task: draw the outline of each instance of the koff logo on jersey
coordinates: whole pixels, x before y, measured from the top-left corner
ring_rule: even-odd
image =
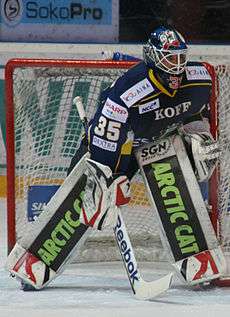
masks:
[[[179,104],[175,106],[164,108],[158,109],[154,111],[155,116],[154,120],[161,120],[166,118],[170,118],[178,116],[183,113],[189,111],[189,110],[191,106],[191,101],[187,101],[189,102],[186,102]]]

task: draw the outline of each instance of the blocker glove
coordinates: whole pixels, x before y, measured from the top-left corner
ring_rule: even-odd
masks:
[[[87,180],[84,195],[82,207],[82,211],[80,217],[80,221],[86,225],[93,227],[95,229],[102,230],[107,227],[114,227],[116,224],[118,215],[119,207],[128,203],[130,199],[130,184],[128,179],[125,175],[121,175],[116,177],[112,174],[111,168],[107,166],[90,159],[86,159],[87,171]]]

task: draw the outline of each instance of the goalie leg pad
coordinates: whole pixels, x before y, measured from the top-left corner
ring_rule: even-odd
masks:
[[[82,197],[86,182],[86,177],[84,173],[85,169],[85,158],[89,155],[86,153],[74,168],[61,186],[51,199],[47,205],[44,212],[32,223],[30,223],[20,241],[20,244],[17,243],[9,255],[6,262],[6,269],[10,271],[15,276],[38,289],[42,288],[46,285],[64,270],[67,262],[72,258],[72,254],[79,252],[87,237],[90,232],[89,228],[80,223],[79,219],[79,215],[81,211]]]
[[[201,283],[219,277],[225,270],[225,262],[222,250],[218,248],[219,244],[213,228],[196,178],[193,171],[182,140],[179,135],[175,135],[161,141],[157,144],[149,144],[140,149],[137,153],[137,158],[148,189],[150,201],[155,211],[159,221],[159,226],[162,242],[168,252],[170,262],[176,265],[180,262],[180,269],[176,271],[182,273],[181,269],[186,265],[186,269],[183,276],[184,280],[191,284]],[[201,258],[204,263],[199,276]],[[156,150],[153,154],[151,148],[153,145]],[[211,253],[212,260],[208,261],[208,257]],[[217,265],[210,268],[211,263]],[[205,270],[205,263],[209,263]]]
[[[176,269],[183,277],[185,281],[191,285],[195,285],[212,280],[218,278],[224,274],[226,270],[226,263],[225,258],[222,251],[220,247],[212,250],[207,250],[199,253],[177,262],[173,264]]]
[[[10,271],[13,275],[33,286],[34,288],[39,289],[43,288],[46,284],[56,276],[56,272],[50,268],[43,262],[38,258],[27,250],[24,249],[20,244],[16,243],[10,255],[7,259],[6,265],[6,269]]]

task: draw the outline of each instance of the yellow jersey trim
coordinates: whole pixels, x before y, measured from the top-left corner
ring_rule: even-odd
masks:
[[[150,79],[154,84],[160,91],[159,93],[154,96],[158,96],[156,95],[163,93],[169,96],[170,97],[174,97],[178,90],[174,90],[174,92],[172,93],[169,92],[157,79],[154,74],[152,69],[149,69],[149,75]],[[180,89],[183,88],[195,86],[212,86],[212,83],[205,82],[203,83],[191,83],[185,84],[180,86]],[[153,98],[153,96],[152,96],[148,98]],[[144,100],[148,100],[147,98]]]
[[[154,74],[152,69],[149,69],[149,77],[150,79],[154,84],[161,92],[162,93],[163,93],[169,96],[170,97],[174,97],[177,91],[178,90],[174,90],[173,93],[168,92],[166,88],[157,80]]]

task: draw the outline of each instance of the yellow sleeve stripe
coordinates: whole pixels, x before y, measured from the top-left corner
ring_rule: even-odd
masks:
[[[133,142],[129,140],[129,141],[123,144],[121,148],[121,155],[130,155],[132,151],[132,146]]]
[[[122,155],[131,155],[132,150],[132,146],[133,142],[129,140],[127,142],[122,145],[119,157],[116,165],[115,170],[114,172],[116,173],[120,163]]]

